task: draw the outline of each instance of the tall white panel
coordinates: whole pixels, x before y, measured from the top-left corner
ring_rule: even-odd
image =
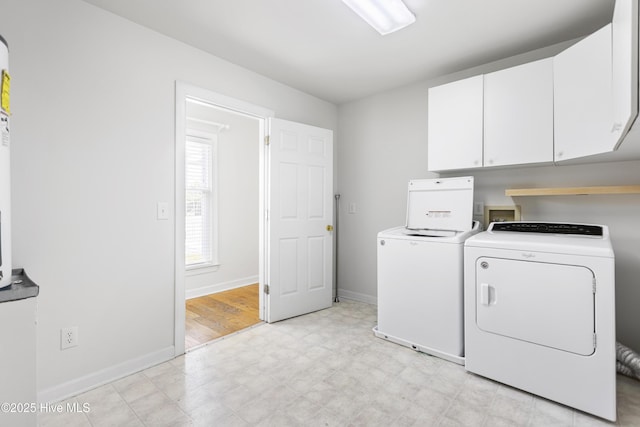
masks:
[[[299,184],[298,175],[298,167],[296,164],[288,163],[281,163],[279,166],[279,172],[280,176],[279,183],[279,191],[282,196],[280,199],[280,218],[285,219],[294,219],[298,218],[298,188]]]
[[[279,244],[280,262],[279,268],[281,273],[280,276],[280,295],[288,295],[296,293],[298,290],[298,239],[294,238],[285,238],[280,240]]]
[[[310,166],[308,170],[308,189],[307,193],[308,197],[308,219],[322,219],[325,212],[325,199],[324,201],[325,190],[324,186],[325,180],[324,167]]]
[[[308,286],[309,290],[320,289],[328,285],[325,274],[325,242],[327,239],[323,236],[310,236],[308,239]]]
[[[10,284],[11,280],[12,261],[11,256],[11,237],[10,190],[10,165],[9,112],[0,107],[0,272],[2,277],[0,279],[0,288]],[[0,73],[4,74],[8,74],[8,48],[3,39],[0,39]],[[2,89],[6,91],[9,82],[7,76],[3,80],[3,85]],[[6,97],[6,93],[2,97]]]
[[[31,403],[36,403],[36,386],[37,382],[36,369],[36,356],[37,352],[36,337],[36,298],[27,298],[22,300],[0,303],[0,322],[3,326],[0,330],[0,359],[3,363],[0,367],[0,402],[29,405]],[[15,427],[32,427],[37,425],[37,411],[13,412],[2,411],[0,415],[0,425]]]

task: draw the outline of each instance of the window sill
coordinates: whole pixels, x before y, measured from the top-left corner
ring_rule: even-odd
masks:
[[[185,267],[185,276],[194,276],[198,275],[211,273],[219,271],[220,264],[215,263],[202,263],[204,264],[199,264],[191,266]]]

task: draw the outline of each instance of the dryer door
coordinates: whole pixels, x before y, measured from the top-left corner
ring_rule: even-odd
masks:
[[[594,351],[594,276],[591,270],[582,266],[566,265],[485,257],[476,259],[476,323],[481,330],[581,355],[591,355]]]

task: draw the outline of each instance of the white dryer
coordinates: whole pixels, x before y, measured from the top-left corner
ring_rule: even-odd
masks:
[[[374,330],[375,336],[461,364],[464,363],[463,306],[463,263],[464,241],[481,230],[478,222],[472,222],[473,196],[473,177],[414,180],[409,182],[406,226],[389,229],[378,233],[378,325]]]
[[[492,223],[488,230],[468,239],[465,244],[465,345],[467,370],[612,421],[616,420],[616,388],[614,257],[607,226],[595,225],[530,222]]]

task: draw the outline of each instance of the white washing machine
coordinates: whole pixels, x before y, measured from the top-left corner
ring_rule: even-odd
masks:
[[[487,231],[472,237],[465,242],[465,345],[467,370],[612,421],[616,419],[615,293],[614,258],[607,226],[596,225],[531,222],[492,223]]]
[[[407,214],[407,225],[383,231],[378,234],[378,325],[374,330],[375,336],[464,365],[463,298],[463,263],[464,241],[481,230],[479,224],[472,221],[473,197],[473,177],[429,180],[413,180],[409,182]]]

